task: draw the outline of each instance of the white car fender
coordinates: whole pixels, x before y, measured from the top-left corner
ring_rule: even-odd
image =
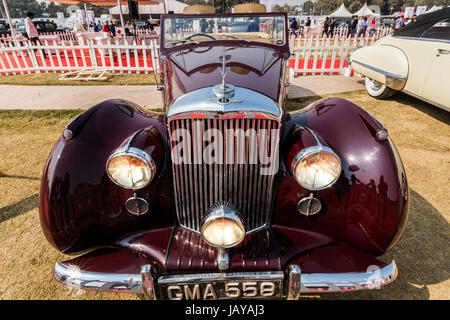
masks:
[[[400,90],[405,86],[408,75],[408,61],[404,52],[395,46],[381,44],[364,47],[356,50],[351,56],[351,65],[354,71],[379,82],[384,84],[388,87],[395,90]]]

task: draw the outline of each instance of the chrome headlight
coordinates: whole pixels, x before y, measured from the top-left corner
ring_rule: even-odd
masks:
[[[300,185],[309,190],[319,190],[324,189],[332,185],[339,178],[341,170],[341,162],[338,156],[329,147],[321,146],[312,146],[314,147],[309,147],[300,151],[294,159],[292,163],[291,168],[294,177]]]
[[[153,160],[149,154],[144,151],[133,147],[127,149],[123,148],[115,150],[107,161],[106,170],[109,177],[112,181],[121,187],[134,190],[143,188],[151,182],[156,172],[156,167]]]
[[[204,240],[209,244],[216,247],[225,248],[233,247],[241,242],[245,236],[245,226],[242,217],[231,207],[227,205],[217,205],[210,210],[203,220],[201,226],[201,234]]]

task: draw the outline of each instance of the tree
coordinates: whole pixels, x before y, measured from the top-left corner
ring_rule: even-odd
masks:
[[[44,13],[49,15],[51,17],[56,17],[56,12],[65,12],[65,9],[70,5],[50,2],[40,2],[40,3],[35,0],[7,0],[10,11],[12,18],[25,18],[28,11],[29,12],[33,12],[36,17],[41,17]],[[88,4],[88,10],[93,10],[95,15],[98,16],[104,13],[109,13],[108,9],[111,7],[105,6],[95,6]],[[80,9],[84,9],[84,4],[79,4]]]
[[[330,14],[335,10],[341,5],[342,1],[350,12],[355,12],[361,8],[366,2],[368,6],[369,5],[375,5],[379,6],[382,15],[388,15],[394,12],[399,11],[403,11],[405,7],[412,6],[427,5],[430,9],[433,5],[446,6],[450,5],[450,0],[342,0],[317,0],[315,7],[316,15],[321,10],[324,15]],[[311,12],[311,6],[314,4],[308,0],[303,7],[305,12]]]
[[[303,5],[303,12],[304,12],[311,15],[313,13],[314,3],[310,0],[306,1]]]

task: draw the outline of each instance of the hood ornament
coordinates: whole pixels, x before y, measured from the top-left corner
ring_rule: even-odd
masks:
[[[232,103],[238,103],[243,101],[237,100],[233,100],[235,92],[235,87],[232,85],[226,83],[226,78],[227,74],[226,67],[226,51],[225,47],[222,47],[222,68],[220,72],[222,77],[221,84],[216,85],[213,87],[213,91],[214,95],[217,99],[212,100],[220,104],[225,105]]]

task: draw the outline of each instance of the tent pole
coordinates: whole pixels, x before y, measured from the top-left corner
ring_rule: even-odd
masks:
[[[121,4],[121,0],[116,0],[118,1],[119,11],[121,23],[122,31],[124,30],[124,26],[125,26],[123,18],[123,14]]]
[[[7,0],[3,0],[3,5],[5,9],[6,14],[8,19],[8,22],[10,26],[11,34],[13,38],[15,44],[17,47],[17,42],[16,37],[14,25],[13,25],[9,9],[7,2]]]
[[[87,13],[87,4],[85,1],[84,3],[85,19],[87,27],[88,31],[89,29],[89,23]]]

